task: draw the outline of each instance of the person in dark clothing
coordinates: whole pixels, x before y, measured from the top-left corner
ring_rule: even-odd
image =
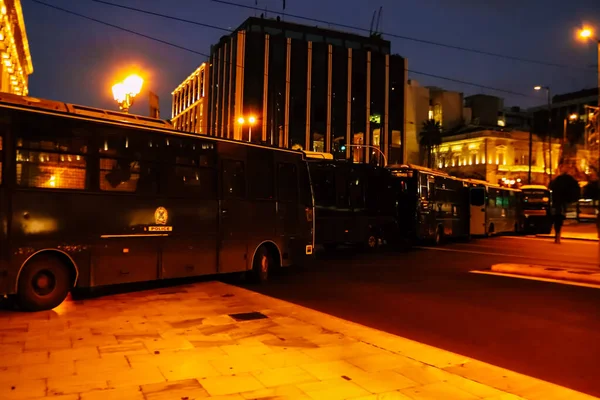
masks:
[[[565,216],[563,212],[563,208],[562,205],[558,205],[553,207],[552,212],[553,210],[553,219],[555,234],[555,243],[560,244],[561,242],[561,230],[564,222]]]

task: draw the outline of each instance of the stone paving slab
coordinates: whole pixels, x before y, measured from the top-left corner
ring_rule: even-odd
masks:
[[[413,341],[379,331],[296,305],[218,282],[211,282],[76,301],[68,300],[53,311],[30,314],[0,311],[0,400],[189,400],[210,398],[223,400],[264,399],[387,399],[483,399],[487,400],[542,399],[589,399],[593,397]]]

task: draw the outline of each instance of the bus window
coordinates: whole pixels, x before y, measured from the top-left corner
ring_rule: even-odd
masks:
[[[156,192],[157,186],[157,174],[156,169],[152,162],[146,160],[154,160],[156,152],[153,148],[156,144],[151,145],[152,141],[150,138],[133,135],[129,132],[120,132],[119,134],[109,133],[100,136],[99,151],[100,156],[99,163],[99,186],[101,191],[111,191],[137,193],[144,192],[149,193]]]
[[[420,189],[421,198],[424,199],[428,199],[429,197],[428,188],[428,184],[427,175],[423,174],[420,174]]]
[[[364,191],[366,183],[362,171],[358,168],[352,168],[350,172],[349,180],[348,181],[349,185],[348,192],[349,202],[350,208],[355,209],[361,209],[365,208],[365,195]]]
[[[248,151],[248,163],[249,189],[251,198],[256,199],[274,199],[274,187],[273,152],[268,150],[251,148]]]
[[[16,182],[18,186],[28,187],[58,189],[86,189],[87,185],[86,181],[87,153],[88,149],[87,142],[84,136],[73,137],[69,135],[62,135],[58,132],[52,131],[52,135],[45,130],[40,132],[40,128],[36,127],[31,130],[22,130],[17,137],[16,164]]]
[[[314,196],[314,201],[316,206],[331,207],[336,205],[335,174],[333,169],[312,164],[309,164],[311,178],[313,186]]]
[[[223,198],[245,198],[246,194],[246,181],[244,163],[240,161],[230,160],[223,160],[222,165],[222,178]]]
[[[284,202],[296,202],[298,194],[298,178],[296,166],[297,165],[285,163],[280,163],[278,166],[278,200]]]
[[[206,161],[213,160],[214,146],[203,146],[204,143],[196,140],[174,138],[170,138],[165,152],[168,164],[164,167],[164,172],[167,176],[163,178],[164,186],[166,190],[164,194],[169,195],[190,195],[199,196],[212,199],[216,198],[216,170],[212,167],[212,163]]]
[[[472,188],[470,192],[470,195],[471,205],[476,206],[483,206],[485,203],[485,189],[483,188]]]

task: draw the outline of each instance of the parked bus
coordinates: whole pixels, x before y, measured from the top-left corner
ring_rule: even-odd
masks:
[[[470,208],[470,235],[487,235],[512,232],[520,232],[522,229],[522,214],[520,198],[520,190],[503,187],[483,181],[468,179],[467,181],[470,186],[469,192]]]
[[[432,240],[437,246],[446,238],[468,237],[469,231],[468,184],[464,181],[441,172],[413,165],[398,165],[389,167],[395,180],[395,185],[397,192],[398,224],[404,238],[410,240]]]
[[[50,309],[60,304],[71,289],[188,277],[210,274],[250,271],[260,280],[265,280],[272,268],[301,263],[312,254],[314,242],[313,199],[307,163],[302,152],[271,148],[175,131],[165,121],[63,103],[4,94],[0,95],[0,216],[3,228],[0,234],[0,295],[15,295],[21,308],[28,310]]]
[[[311,156],[315,159],[308,161],[313,186],[315,205],[315,243],[324,247],[328,250],[342,244],[361,245],[373,249],[397,236],[396,231],[396,211],[389,170],[368,164],[359,164],[344,160],[334,160],[330,154],[319,153]]]
[[[522,206],[524,218],[524,227],[527,232],[534,233],[542,233],[549,234],[552,230],[551,207],[552,196],[551,192],[546,186],[540,185],[523,185],[520,189],[522,193]]]

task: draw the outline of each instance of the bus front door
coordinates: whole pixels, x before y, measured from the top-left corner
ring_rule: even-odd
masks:
[[[486,231],[486,211],[485,207],[486,195],[486,190],[482,187],[474,187],[470,189],[470,235],[485,235]]]

